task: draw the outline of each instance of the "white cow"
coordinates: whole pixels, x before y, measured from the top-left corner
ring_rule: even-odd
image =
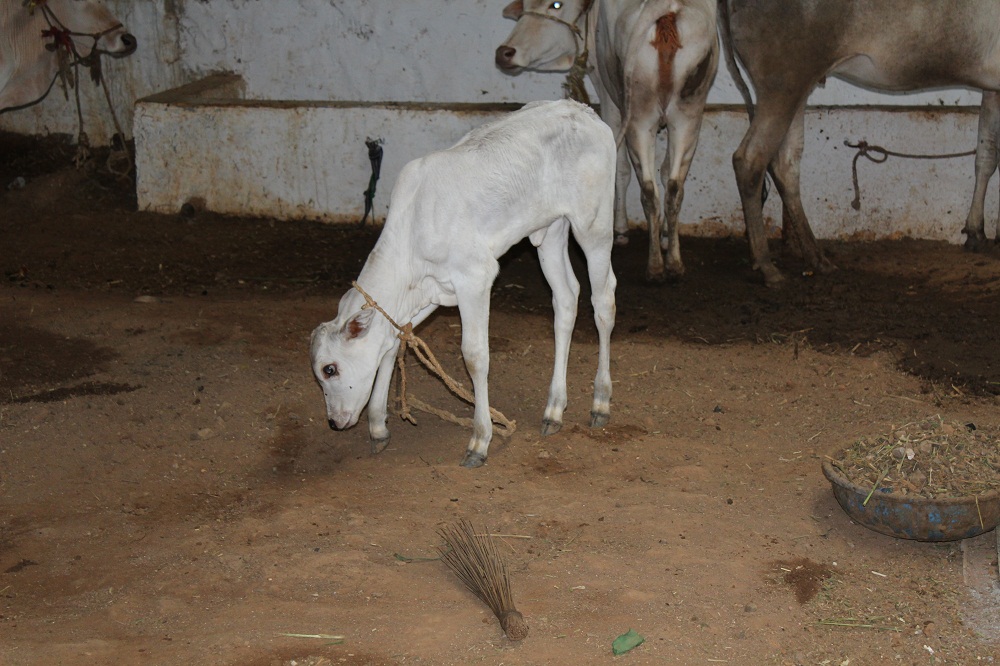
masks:
[[[619,144],[615,213],[615,229],[620,243],[624,242],[627,223],[625,198],[630,179],[629,161],[637,174],[650,240],[646,276],[651,281],[662,281],[668,274],[681,275],[684,269],[679,250],[678,219],[684,193],[684,184],[695,152],[706,100],[717,69],[719,52],[716,30],[716,0],[516,0],[505,7],[504,16],[518,21],[513,31],[495,53],[496,66],[508,72],[530,69],[545,71],[569,70],[577,55],[587,50],[589,74],[600,97],[601,116],[616,132]],[[664,127],[668,130],[668,151],[659,175],[666,193],[664,203],[657,181],[655,150],[657,132]],[[666,266],[661,250],[666,250]]]
[[[599,341],[599,355],[590,425],[603,426],[611,416],[610,335],[614,324],[616,280],[612,268],[615,141],[611,131],[587,106],[565,100],[530,104],[500,120],[474,130],[449,149],[414,160],[404,167],[393,189],[386,223],[356,282],[400,325],[420,323],[439,306],[458,306],[462,322],[462,352],[474,388],[474,428],[462,465],[473,468],[484,464],[492,435],[487,386],[489,365],[488,330],[491,286],[499,270],[497,258],[526,236],[537,248],[542,270],[551,288],[555,320],[555,364],[541,431],[546,435],[559,430],[567,401],[566,370],[580,287],[569,261],[568,242],[570,231],[586,255]],[[340,300],[337,317],[315,328],[311,342],[312,370],[324,393],[329,426],[336,431],[354,426],[367,403],[369,433],[374,454],[384,449],[390,437],[386,424],[387,400],[399,337],[386,318],[366,306],[363,296],[353,287]]]
[[[732,54],[738,56],[758,96],[751,124],[733,159],[753,261],[770,287],[785,279],[772,262],[764,229],[761,194],[766,170],[770,168],[783,204],[783,234],[788,244],[814,268],[825,271],[834,268],[815,240],[801,203],[799,170],[804,140],[804,110],[811,91],[829,75],[877,90],[905,91],[948,86],[970,86],[983,90],[975,168],[976,186],[965,228],[967,248],[976,249],[985,242],[983,209],[986,187],[1000,160],[1000,1],[990,0],[720,0],[720,26],[725,37],[728,64],[737,82],[742,82]]]
[[[0,113],[33,104],[44,98],[52,87],[59,70],[60,51],[72,61],[77,58],[86,59],[95,54],[127,55],[136,50],[136,40],[104,6],[91,0],[37,0],[27,6],[20,0],[0,0]]]

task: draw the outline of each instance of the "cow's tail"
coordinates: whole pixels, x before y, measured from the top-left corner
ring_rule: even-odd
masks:
[[[644,30],[635,30],[632,42],[627,47],[623,76],[625,97],[622,112],[622,122],[616,137],[616,145],[620,146],[623,140],[631,119],[632,94],[641,87],[634,80],[634,72],[636,64],[636,55],[652,46],[656,53],[658,72],[658,95],[661,106],[665,107],[673,98],[674,65],[677,52],[683,47],[677,25],[678,16],[684,7],[683,3],[672,0],[668,2],[644,0],[638,15],[639,24],[648,27]]]
[[[638,88],[634,79],[636,62],[636,55],[651,46],[656,50],[659,72],[659,92],[661,105],[670,101],[673,85],[674,56],[681,47],[680,37],[677,32],[677,13],[680,9],[680,3],[673,1],[668,2],[643,0],[637,18],[638,25],[647,26],[646,30],[635,30],[625,49],[625,69],[622,73],[625,97],[622,106],[622,122],[615,140],[615,145],[621,146],[631,120],[632,96]],[[648,36],[652,33],[652,39]]]
[[[750,123],[755,118],[755,105],[749,88],[739,68],[732,35],[730,13],[728,0],[718,0],[718,24],[724,51],[727,68],[736,86],[743,98]],[[761,196],[761,203],[767,202],[770,188],[768,177],[773,178],[772,166],[768,165],[767,174],[762,185]]]
[[[748,86],[743,78],[738,64],[733,41],[728,0],[719,0],[717,16],[719,29],[727,68],[736,86],[744,100],[749,119],[753,121],[755,110],[753,99]]]

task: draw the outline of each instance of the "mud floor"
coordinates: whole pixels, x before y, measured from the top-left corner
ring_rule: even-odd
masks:
[[[1000,254],[968,254],[957,246],[915,241],[825,243],[840,271],[810,277],[789,257],[779,260],[792,279],[782,290],[767,290],[751,272],[742,239],[682,239],[688,273],[680,283],[649,287],[643,281],[645,242],[640,232],[613,256],[620,284],[613,350],[613,418],[605,429],[586,427],[597,342],[586,293],[582,298],[569,371],[570,402],[563,431],[543,439],[538,433],[553,358],[550,297],[530,246],[515,246],[495,283],[491,327],[493,405],[519,424],[513,437],[494,440],[485,468],[459,468],[469,430],[418,412],[419,426],[391,418],[392,445],[372,456],[365,427],[332,433],[309,368],[307,344],[312,327],[334,316],[338,298],[358,272],[379,231],[251,219],[137,213],[132,186],[99,169],[76,171],[62,145],[0,136],[0,664],[210,664],[242,666],[356,664],[652,664],[815,665],[996,663],[1000,650],[1000,621],[995,532],[965,542],[927,543],[893,539],[850,522],[820,471],[823,454],[860,436],[933,415],[990,425],[1000,420]],[[517,603],[531,629],[524,642],[508,642],[491,613],[435,558],[440,528],[463,518],[498,537]],[[464,381],[458,312],[448,308],[417,329],[451,373]],[[413,396],[465,416],[472,413],[411,358],[407,367]],[[631,628],[646,640],[624,656],[612,657],[611,641]],[[25,187],[6,189],[20,175]]]

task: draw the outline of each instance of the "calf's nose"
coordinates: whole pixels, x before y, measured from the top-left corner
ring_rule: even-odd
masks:
[[[328,424],[330,428],[331,429],[335,431],[340,431],[343,429],[339,426],[338,426],[335,420],[331,418],[332,419],[328,419]]]

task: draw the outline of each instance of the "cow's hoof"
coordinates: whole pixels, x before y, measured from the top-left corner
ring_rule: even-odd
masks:
[[[779,288],[783,286],[786,279],[782,273],[775,267],[771,264],[764,266],[760,266],[760,270],[763,275],[765,286],[769,288]]]
[[[561,422],[550,420],[552,419],[542,419],[541,435],[546,436],[552,435],[558,432],[562,426]]]
[[[667,280],[667,276],[666,272],[661,269],[659,272],[653,272],[647,269],[645,277],[647,282],[651,284],[664,284]]]
[[[615,232],[614,245],[619,246],[624,246],[628,245],[629,241],[627,234],[623,233]]]
[[[467,468],[477,468],[482,466],[485,464],[487,456],[471,451],[467,451],[460,465]]]
[[[610,419],[610,413],[600,413],[591,411],[591,416],[590,427],[595,428],[606,426]]]
[[[827,257],[825,253],[819,253],[817,256],[812,258],[810,262],[815,272],[822,274],[829,274],[838,270],[837,266]]]
[[[666,271],[665,275],[667,280],[672,281],[679,281],[685,275],[685,268],[683,264],[679,262],[676,264],[668,264],[666,267]]]
[[[383,438],[374,439],[370,439],[371,453],[376,454],[380,453],[386,449],[390,442],[390,436],[387,436]]]
[[[989,245],[988,241],[984,235],[980,234],[967,234],[967,237],[964,243],[964,249],[968,251],[979,252],[986,250]]]

